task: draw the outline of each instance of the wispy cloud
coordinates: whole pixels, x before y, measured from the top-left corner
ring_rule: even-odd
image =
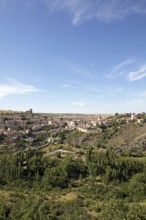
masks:
[[[97,87],[91,86],[93,87],[88,87],[88,89],[89,91],[98,93],[102,92],[101,89],[95,88]]]
[[[125,0],[127,1],[119,0],[68,0],[24,0],[20,2],[24,5],[24,4],[28,7],[30,7],[42,4],[46,6],[52,11],[59,11],[61,10],[66,12],[72,20],[72,25],[77,25],[83,22],[88,20],[92,20],[92,19],[104,22],[110,22],[115,21],[122,20],[131,15],[136,14],[140,15],[145,14],[146,14],[146,0]],[[11,3],[12,4],[18,4],[19,0],[0,0],[0,9],[4,8],[7,5]]]
[[[129,81],[134,81],[139,80],[145,77],[146,77],[146,65],[142,65],[142,67],[141,65],[137,71],[135,71],[129,72],[127,77]]]
[[[85,14],[88,14],[88,10],[90,10],[91,4],[89,0],[61,0],[63,1],[57,0],[44,0],[45,4],[47,5],[49,9],[53,11],[56,10],[65,10],[70,12],[72,17],[72,23],[75,25],[80,23],[84,20],[87,20],[85,19],[87,15]]]
[[[107,0],[101,1],[99,0],[98,3],[99,1],[96,17],[100,20],[105,22],[109,22],[113,21],[122,20],[129,16],[133,14],[145,14],[146,12],[146,1],[144,0],[138,0],[140,1],[134,0],[128,0],[124,1],[118,0],[110,0],[112,1]]]
[[[123,87],[119,86],[105,86],[103,91],[103,95],[104,94],[107,96],[114,96],[112,97],[117,96],[118,93],[120,95],[123,91]]]
[[[119,95],[122,94],[124,89],[122,88],[124,87],[119,86],[115,86],[103,85],[102,83],[102,87],[98,88],[94,87],[95,86],[89,87],[87,88],[89,92],[93,92],[89,94],[95,95],[97,95],[95,96],[99,99],[102,99],[106,97],[116,97],[118,93]]]
[[[52,11],[59,11],[61,10],[66,12],[72,20],[72,25],[77,25],[83,22],[88,20],[92,20],[92,19],[104,22],[110,22],[115,21],[122,20],[131,15],[136,14],[140,15],[145,14],[146,14],[146,0],[125,0],[127,1],[121,0],[69,0],[24,0],[20,3],[27,6],[25,7],[30,7],[42,4],[46,6]],[[0,9],[2,9],[8,5],[11,4],[17,4],[20,2],[17,0],[0,0]]]
[[[146,97],[146,91],[144,91],[140,93],[139,96],[144,97]]]
[[[120,0],[97,0],[95,1],[87,0],[40,0],[44,2],[50,10],[64,10],[69,11],[72,17],[72,23],[75,25],[79,24],[85,21],[86,20],[96,19],[100,21],[107,22],[122,20],[129,16],[133,14],[145,14],[146,12],[146,0],[128,0],[124,1]]]
[[[17,0],[0,0],[0,11],[2,11],[6,9],[8,8],[6,7],[16,7],[14,6],[21,3],[25,8],[25,6],[28,7],[33,7],[37,5],[38,5],[43,2],[44,5],[45,0],[25,0],[21,1]]]
[[[137,60],[136,58],[129,58],[125,60],[120,63],[113,68],[111,72],[106,76],[111,79],[115,79],[126,74],[129,69],[131,68],[131,64],[135,63]]]
[[[90,102],[84,101],[75,101],[71,103],[73,105],[79,107],[84,107],[90,104]]]
[[[122,62],[115,66],[109,74],[107,74],[107,78],[112,79],[116,79],[120,77],[123,77],[128,80],[132,82],[133,81],[139,80],[145,77],[146,77],[146,64],[142,64],[141,66],[136,58],[128,58],[128,59]],[[138,66],[140,66],[136,69],[138,70],[134,70]]]
[[[24,94],[28,93],[37,92],[40,90],[35,87],[30,85],[29,85],[21,83],[13,79],[7,79],[7,83],[5,84],[1,84],[0,87],[0,98],[14,94]]]
[[[64,60],[62,64],[63,64],[64,68],[66,68],[66,69],[74,74],[84,77],[88,78],[93,79],[94,75],[92,71],[81,65],[65,60]]]
[[[38,78],[34,80],[37,82],[44,82],[45,80],[41,78]]]
[[[130,100],[134,98],[138,99],[145,98],[146,96],[146,90],[145,89],[139,90],[141,89],[137,90],[135,89],[131,89],[128,91],[127,89],[126,93],[127,91],[127,98],[128,96]]]
[[[135,98],[136,99],[131,99],[130,101],[130,99],[125,101],[125,100],[120,103],[119,105],[123,107],[128,107],[128,106],[133,108],[130,109],[134,108],[133,109],[136,107],[139,107],[137,106],[142,104],[143,105],[144,104],[144,100],[143,99]]]
[[[63,88],[73,88],[74,89],[78,87],[76,86],[75,86],[69,83],[66,83],[61,85]]]

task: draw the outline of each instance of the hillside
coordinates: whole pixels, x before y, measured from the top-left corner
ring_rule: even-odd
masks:
[[[125,124],[117,122],[113,116],[111,119],[105,120],[110,124],[97,124],[95,128],[96,132],[82,132],[76,128],[69,128],[59,127],[58,123],[56,129],[51,126],[43,126],[38,132],[34,132],[32,128],[28,134],[20,130],[10,130],[10,134],[6,129],[0,136],[0,147],[1,151],[0,156],[0,219],[8,219],[12,220],[16,219],[69,220],[75,219],[76,220],[115,220],[119,219],[132,220],[139,219],[146,220],[146,152],[146,124],[144,120],[141,124],[131,123]]]
[[[123,149],[138,149],[144,151],[146,150],[146,124],[141,125],[129,124],[115,133],[115,135],[108,140],[108,145],[110,146],[117,147]]]
[[[95,149],[112,147],[117,149],[117,151],[122,151],[120,152],[127,151],[134,151],[132,152],[138,151],[138,152],[142,151],[146,151],[146,124],[144,123],[143,125],[135,124],[129,124],[122,126],[117,126],[108,128],[100,133],[92,134],[83,133],[76,131],[72,131],[68,133],[65,137],[64,143],[69,144],[75,147],[85,148],[88,149],[89,147],[93,147]]]

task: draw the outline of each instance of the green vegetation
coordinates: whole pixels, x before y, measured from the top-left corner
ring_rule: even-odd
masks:
[[[16,219],[29,220],[85,220],[146,220],[146,124],[127,124],[119,120],[123,117],[130,117],[132,114],[121,115],[117,113],[108,119],[114,119],[111,123],[97,125],[99,132],[95,133],[83,133],[77,130],[68,130],[58,129],[53,125],[45,125],[40,129],[38,126],[38,133],[30,129],[30,133],[18,136],[19,137],[8,136],[2,133],[0,137],[1,150],[0,159],[0,220],[12,220]],[[50,139],[50,144],[45,145],[45,149],[33,150],[45,144]],[[138,119],[146,119],[145,115],[138,115]],[[32,121],[27,119],[28,125],[31,125]],[[24,121],[26,115],[22,115]],[[12,141],[14,142],[11,146],[9,145]]]
[[[34,150],[29,150],[25,152],[20,152],[13,155],[0,155],[0,220],[8,219],[12,220],[16,219],[29,220],[35,220],[39,219],[43,220],[47,219],[58,220],[86,219],[93,220],[121,220],[119,219],[133,220],[137,219],[144,220],[146,219],[146,160],[144,154],[142,159],[132,155],[117,156],[113,149],[109,148],[106,152],[96,152],[91,149],[89,149],[84,160],[79,157],[67,156],[64,158],[48,157],[44,157],[42,152]]]
[[[6,136],[6,135],[2,133],[1,135],[0,133],[0,142],[4,140],[5,140]]]

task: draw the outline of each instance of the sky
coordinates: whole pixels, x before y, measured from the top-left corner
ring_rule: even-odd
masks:
[[[4,109],[24,111],[32,108],[34,112],[57,113],[79,113],[94,114],[113,113],[146,112],[146,0],[41,0],[0,0],[0,109]]]

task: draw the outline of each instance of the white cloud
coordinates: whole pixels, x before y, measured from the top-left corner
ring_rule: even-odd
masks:
[[[40,90],[35,87],[30,85],[29,85],[21,83],[12,79],[7,79],[8,82],[6,84],[0,85],[0,98],[14,94],[24,94],[33,92],[37,92]]]
[[[115,66],[112,70],[107,76],[108,78],[112,79],[116,79],[118,77],[122,76],[126,74],[129,68],[131,68],[131,66],[129,66],[137,61],[137,59],[135,58],[129,58],[127,59]]]
[[[89,0],[60,0],[44,0],[45,3],[49,9],[53,11],[56,10],[65,10],[71,13],[72,19],[72,23],[76,25],[77,24],[81,23],[84,19],[85,14],[87,13],[91,6]]]
[[[139,70],[135,71],[129,72],[127,77],[129,81],[134,81],[139,80],[145,77],[146,77],[146,65],[143,65],[139,67]]]
[[[70,12],[72,17],[72,23],[75,25],[79,24],[84,21],[87,20],[96,19],[100,21],[107,22],[126,19],[125,18],[128,16],[134,14],[145,14],[146,12],[146,0],[128,0],[124,1],[120,0],[95,0],[97,1],[89,0],[40,0],[44,2],[50,10],[65,10]]]
[[[146,77],[146,64],[140,65],[138,69],[139,70],[135,70],[133,69],[137,67],[135,66],[138,66],[136,61],[138,60],[135,58],[128,58],[128,59],[115,66],[112,70],[107,76],[107,78],[112,79],[116,79],[120,77],[123,77],[129,80],[130,81],[134,81],[139,80],[145,77]]]

